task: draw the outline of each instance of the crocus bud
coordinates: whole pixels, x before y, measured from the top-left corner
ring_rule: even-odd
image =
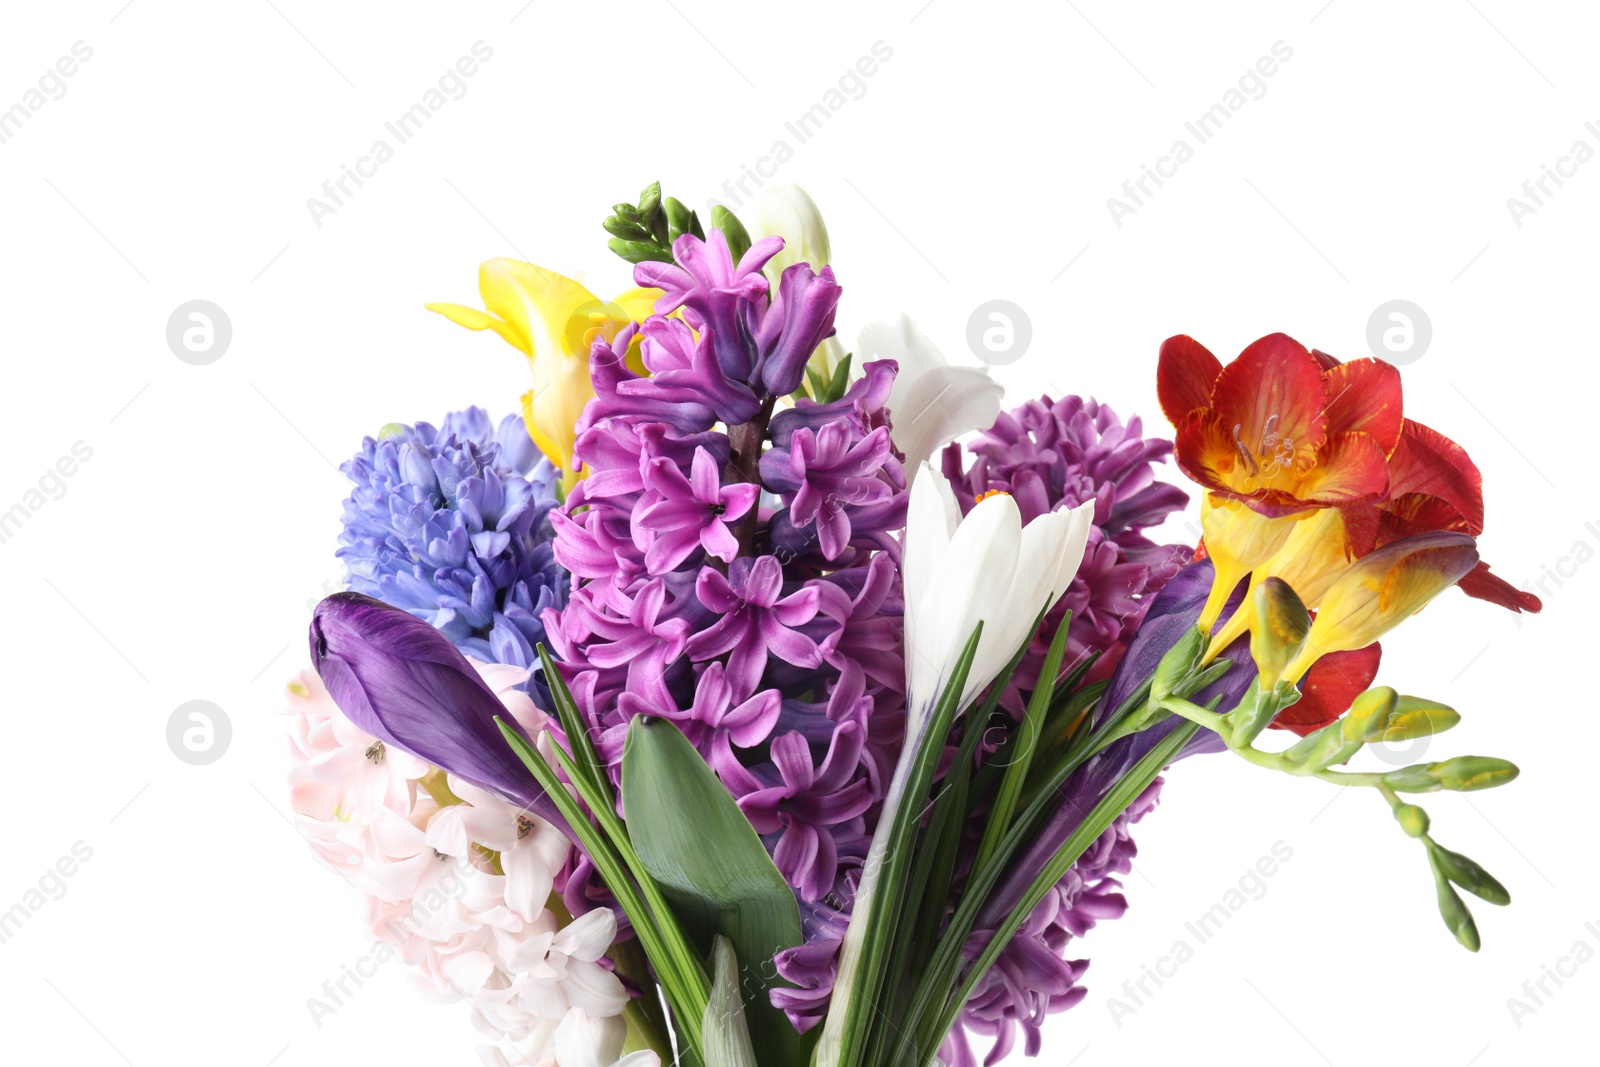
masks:
[[[1248,604],[1251,654],[1260,673],[1262,689],[1275,688],[1286,667],[1301,652],[1311,626],[1311,618],[1305,606],[1288,583],[1274,576],[1252,587]]]
[[[471,783],[520,804],[561,826],[559,815],[502,735],[494,719],[515,720],[456,647],[430,624],[401,609],[355,592],[341,592],[325,598],[315,609],[309,635],[313,663],[336,704],[353,724],[375,737]]]
[[[1304,648],[1284,674],[1292,680],[1298,680],[1318,657],[1330,652],[1352,650],[1372,644],[1477,566],[1478,555],[1473,538],[1460,533],[1436,532],[1402,538],[1373,552],[1351,565],[1326,592]]]

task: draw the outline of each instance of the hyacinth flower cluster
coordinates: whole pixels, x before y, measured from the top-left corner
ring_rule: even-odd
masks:
[[[568,604],[543,614],[552,647],[615,783],[630,722],[638,716],[657,716],[676,724],[698,749],[770,847],[777,867],[804,902],[825,907],[830,895],[849,894],[842,873],[861,852],[903,706],[896,532],[903,526],[905,474],[891,444],[884,405],[896,371],[892,363],[874,362],[838,401],[774,407],[799,387],[810,355],[831,332],[840,290],[831,269],[792,264],[771,294],[761,268],[784,244],[778,237],[755,242],[736,262],[720,229],[704,240],[684,234],[674,246],[676,262],[639,264],[635,281],[662,291],[653,316],[596,346],[590,362],[597,395],[581,419],[575,454],[586,474],[553,518],[555,559],[574,576]],[[637,336],[646,375],[631,371],[624,357]],[[575,884],[567,889],[569,906],[584,907]]]
[[[355,487],[345,502],[338,555],[349,571],[349,588],[410,611],[444,633],[465,653],[481,661],[528,667],[535,662],[534,648],[544,639],[543,611],[564,604],[567,578],[554,561],[548,516],[555,507],[560,472],[539,454],[520,415],[507,415],[496,427],[481,408],[449,414],[440,424],[389,425],[340,467]]]

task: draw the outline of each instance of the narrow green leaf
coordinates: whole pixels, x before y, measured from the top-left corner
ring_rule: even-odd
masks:
[[[1070,611],[1057,629],[1042,669],[1035,682],[1028,707],[1008,752],[1008,761],[981,839],[974,867],[979,870],[990,861],[1001,838],[1009,827],[1036,751],[1044,720],[1052,699],[1066,645],[1071,619]]]
[[[773,864],[759,838],[723,784],[674,724],[661,718],[639,717],[632,722],[623,759],[623,783],[628,831],[640,862],[657,884],[694,946],[709,955],[717,936],[725,937],[747,970],[739,984],[745,995],[751,1036],[762,1065],[799,1065],[805,1062],[809,1041],[796,1033],[783,1014],[771,1005],[766,993],[777,981],[770,962],[778,951],[801,944],[803,936],[795,895]]]
[[[912,847],[942,750],[959,708],[966,680],[984,628],[980,621],[962,651],[921,737],[907,737],[907,743],[915,746],[902,791],[892,809],[883,816],[891,816],[875,895],[858,896],[851,923],[866,922],[854,982],[836,984],[830,1011],[843,1011],[835,1061],[841,1067],[860,1067],[866,1059],[875,1026],[886,1021],[879,1018],[880,999],[893,939],[898,928],[905,897],[906,870],[912,858]]]
[[[1183,746],[1198,730],[1198,724],[1183,722],[1175,727],[1108,792],[1033,880],[1026,892],[968,970],[960,986],[926,1035],[929,1041],[921,1047],[927,1058],[933,1055],[977,986],[1046,893],[1056,886],[1079,857],[1154,780]]]
[[[759,1067],[746,1020],[743,999],[740,990],[740,970],[736,953],[728,939],[719,935],[715,937],[712,953],[713,972],[710,996],[702,1025],[702,1041],[705,1051],[705,1067]]]

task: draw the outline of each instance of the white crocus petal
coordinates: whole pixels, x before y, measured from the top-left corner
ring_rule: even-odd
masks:
[[[820,211],[806,192],[794,184],[775,184],[764,187],[742,219],[753,240],[775,235],[785,239],[785,247],[767,263],[764,272],[775,287],[784,270],[797,263],[806,262],[818,273],[832,260],[828,232]]]
[[[908,480],[915,480],[919,468],[944,445],[967,432],[991,427],[1000,413],[1003,387],[991,379],[986,369],[953,366],[903,313],[895,324],[876,322],[863,329],[857,339],[857,362],[888,358],[896,361],[899,369],[887,403],[893,441],[904,455]]]
[[[851,1003],[867,927],[876,917],[876,894],[896,815],[902,805],[916,753],[925,743],[934,708],[954,664],[979,621],[985,623],[961,698],[960,710],[994,680],[1026,638],[1038,613],[1060,599],[1080,566],[1093,513],[1093,500],[1071,510],[1043,514],[1023,528],[1016,502],[1002,493],[979,502],[963,519],[944,475],[927,466],[911,487],[902,562],[905,590],[905,628],[908,714],[905,743],[887,789],[876,830],[863,865],[852,917],[840,953],[833,1000],[812,1062],[818,1067],[835,1067],[839,1059],[845,1019],[858,1007]]]

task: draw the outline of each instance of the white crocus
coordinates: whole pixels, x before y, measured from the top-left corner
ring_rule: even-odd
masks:
[[[1082,560],[1094,508],[1093,499],[1073,509],[1043,514],[1024,526],[1016,502],[1003,493],[980,500],[964,518],[947,479],[927,465],[911,487],[902,563],[905,597],[905,650],[908,714],[905,743],[886,794],[874,837],[865,861],[852,915],[841,952],[833,999],[813,1062],[820,1067],[837,1065],[867,926],[874,920],[876,895],[896,813],[902,805],[917,750],[925,743],[934,710],[960,654],[980,621],[984,626],[961,697],[960,711],[994,680],[1029,634],[1040,611],[1055,605],[1070,584]]]
[[[999,415],[1004,388],[982,368],[954,366],[908,317],[902,314],[896,323],[875,322],[862,330],[857,340],[857,362],[888,358],[897,361],[898,372],[887,403],[894,443],[904,455],[907,478],[915,480],[919,468],[943,445],[972,430],[989,428]]]

